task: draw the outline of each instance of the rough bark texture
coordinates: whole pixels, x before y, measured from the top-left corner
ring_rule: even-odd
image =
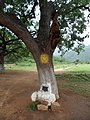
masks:
[[[54,73],[53,68],[48,66],[48,67],[43,68],[45,67],[38,67],[38,71],[40,82],[40,84],[50,83],[51,84],[52,92],[53,93],[55,94],[57,99],[59,98],[57,86],[56,79]]]
[[[56,24],[52,26],[56,26],[57,19],[53,19],[52,16],[53,15],[55,14],[55,9],[53,3],[54,2],[47,2],[47,0],[39,0],[39,4],[41,13],[39,24],[39,28],[37,36],[37,38],[35,39],[31,36],[27,29],[16,16],[13,16],[9,14],[3,13],[5,12],[0,11],[0,24],[10,29],[18,38],[22,39],[22,40],[26,45],[32,54],[36,62],[37,67],[40,80],[40,84],[48,82],[50,82],[52,87],[52,92],[56,95],[57,99],[59,97],[58,92],[56,81],[56,80],[53,69],[52,59],[52,55],[57,43],[56,43],[54,48],[51,43],[53,42],[53,45],[57,39],[55,37],[54,39],[51,37],[49,36],[54,36],[50,34],[56,34],[54,33],[50,33],[50,23],[52,19],[55,22],[52,22]],[[46,53],[49,57],[49,61],[45,64],[42,64],[40,60],[40,56],[42,53]]]
[[[52,55],[51,57],[50,53],[44,53],[48,55],[48,63],[45,64],[40,61],[40,56],[38,56],[38,58],[36,60],[38,72],[40,83],[40,85],[47,83],[50,83],[51,85],[52,93],[54,93],[55,94],[57,99],[59,98],[58,90],[57,85],[56,79],[53,67],[52,60]]]
[[[3,54],[0,54],[0,73],[3,73],[4,71],[4,58]]]

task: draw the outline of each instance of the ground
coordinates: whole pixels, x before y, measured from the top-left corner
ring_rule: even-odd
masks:
[[[31,98],[30,100],[31,93],[39,89],[39,83],[38,79],[37,74],[36,72],[26,71],[6,71],[5,73],[0,75],[0,120],[90,120],[90,97],[85,96],[80,94],[77,94],[73,92],[63,90],[59,91],[60,95],[60,99],[58,100],[59,104],[60,102],[61,110],[57,112],[55,111],[29,111],[27,108],[27,107],[31,102]]]

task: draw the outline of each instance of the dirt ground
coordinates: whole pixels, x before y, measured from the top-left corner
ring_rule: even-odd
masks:
[[[57,101],[59,102],[61,106],[61,110],[59,112],[47,111],[28,111],[27,107],[31,102],[30,96],[32,92],[33,92],[39,89],[39,83],[38,79],[37,74],[36,72],[24,71],[6,71],[5,74],[1,74],[0,77],[0,120],[90,120],[90,97],[88,97],[78,94],[73,93],[69,91],[59,91],[60,93],[60,99]]]

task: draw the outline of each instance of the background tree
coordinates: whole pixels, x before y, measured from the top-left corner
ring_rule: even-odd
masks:
[[[32,54],[36,62],[37,67],[40,81],[40,84],[49,82],[50,84],[51,82],[52,91],[56,96],[57,99],[58,97],[58,91],[55,77],[53,69],[53,65],[52,61],[53,53],[57,45],[60,49],[60,50],[64,49],[65,45],[68,49],[73,48],[73,47],[76,42],[82,44],[80,43],[84,40],[85,36],[81,37],[81,36],[86,28],[85,22],[86,22],[84,14],[84,12],[82,11],[86,10],[90,11],[89,7],[90,3],[89,0],[55,0],[54,2],[45,0],[13,0],[15,1],[9,0],[5,0],[7,1],[0,0],[5,4],[1,4],[0,17],[0,25],[5,26],[9,29],[20,39],[25,43],[29,50]],[[38,22],[38,25],[37,23],[35,19],[36,15],[35,10],[36,12],[37,3],[40,11],[40,19]],[[77,52],[79,49],[74,48]],[[31,34],[32,29],[33,30],[33,34]],[[43,63],[41,59],[45,60]],[[39,27],[36,27],[36,23],[38,26]],[[81,48],[80,45],[79,48]]]
[[[4,62],[3,55],[3,51],[1,47],[0,48],[0,72],[1,74],[4,70],[4,63],[3,60]]]
[[[5,61],[11,63],[9,62],[14,63],[15,63],[15,62],[20,60],[24,58],[22,57],[28,57],[29,56],[29,52],[24,44],[25,43],[21,43],[23,42],[17,38],[14,34],[4,27],[1,27],[0,30],[0,71],[3,71],[4,69],[4,58],[5,60]]]

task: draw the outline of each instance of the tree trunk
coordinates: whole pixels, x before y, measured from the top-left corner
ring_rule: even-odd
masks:
[[[52,37],[49,37],[53,35],[50,32],[50,24],[53,12],[55,12],[55,8],[54,7],[53,2],[48,2],[45,0],[46,1],[40,0],[40,8],[41,14],[39,24],[39,28],[37,36],[37,38],[35,39],[31,36],[30,31],[29,33],[26,27],[25,26],[27,25],[23,25],[20,20],[21,19],[11,17],[11,16],[1,11],[0,12],[0,23],[8,28],[19,38],[24,42],[32,54],[36,62],[38,72],[40,81],[40,85],[43,85],[41,84],[49,82],[51,84],[52,94],[53,92],[58,100],[59,96],[57,86],[56,80],[53,68],[52,59],[52,50],[53,52],[56,46],[57,40],[55,44],[55,41],[56,40],[54,37],[54,41]],[[41,55],[43,52],[47,54],[48,55],[48,59],[47,63],[42,63],[40,59]],[[53,44],[50,43],[54,42],[53,43]],[[56,45],[53,45],[54,44]]]
[[[3,73],[4,71],[4,58],[3,54],[0,54],[0,73]]]
[[[47,63],[42,63],[41,59],[40,59],[42,54],[44,53],[41,53],[41,56],[40,54],[36,60],[36,62],[38,73],[39,78],[40,82],[40,86],[43,84],[50,83],[51,87],[52,94],[53,93],[54,93],[56,97],[57,100],[59,97],[57,85],[56,79],[54,71],[52,62],[52,58],[51,55],[50,55],[46,53],[43,54],[46,54],[48,56],[48,60]]]

